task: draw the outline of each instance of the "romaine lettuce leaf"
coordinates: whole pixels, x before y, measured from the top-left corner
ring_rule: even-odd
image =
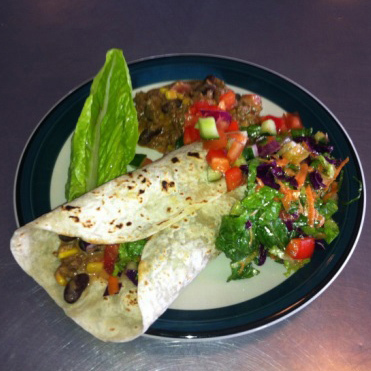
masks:
[[[107,52],[105,64],[94,79],[91,88],[90,94],[85,103],[77,124],[72,140],[71,156],[68,179],[66,186],[66,199],[70,201],[106,182],[127,172],[127,165],[133,159],[138,138],[138,126],[137,115],[132,97],[132,89],[130,75],[122,51],[117,49],[112,49]]]

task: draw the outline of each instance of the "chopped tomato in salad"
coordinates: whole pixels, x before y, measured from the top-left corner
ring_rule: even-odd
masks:
[[[217,248],[225,253],[231,260],[232,273],[228,280],[252,277],[260,272],[256,267],[263,264],[267,255],[286,266],[288,274],[297,270],[309,262],[315,251],[316,246],[324,246],[323,242],[331,243],[339,232],[338,227],[332,216],[337,210],[338,178],[344,165],[349,160],[339,161],[332,156],[333,147],[329,143],[327,135],[321,132],[313,133],[313,129],[305,128],[298,113],[286,113],[281,116],[268,115],[260,117],[260,124],[242,125],[234,115],[234,110],[240,98],[231,90],[226,90],[217,101],[196,101],[188,110],[184,130],[184,144],[202,140],[204,148],[208,150],[206,159],[209,167],[207,173],[209,181],[225,181],[227,190],[231,191],[242,185],[246,186],[245,197],[233,207],[230,214],[223,217],[216,243]]]

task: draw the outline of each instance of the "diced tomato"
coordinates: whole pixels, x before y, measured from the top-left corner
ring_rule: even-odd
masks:
[[[112,276],[111,274],[108,279],[108,294],[110,295],[114,295],[118,293],[120,289],[119,280],[117,276]]]
[[[227,157],[231,164],[232,164],[239,158],[242,153],[245,145],[236,140],[232,141],[232,142],[227,154]]]
[[[206,159],[207,163],[210,165],[212,158],[216,157],[225,158],[226,158],[226,151],[222,149],[210,149],[207,154]]]
[[[223,130],[218,129],[219,137],[219,139],[208,140],[204,140],[203,142],[203,146],[205,149],[212,150],[216,150],[226,148],[227,144],[228,143],[226,134],[222,131]]]
[[[243,174],[240,168],[238,167],[232,167],[225,173],[225,177],[227,186],[227,190],[230,191],[234,190],[234,189],[243,184]]]
[[[207,101],[197,101],[199,102],[195,102],[189,109],[189,113],[192,114],[194,114],[199,113],[201,109],[210,110],[219,110],[219,108],[218,106],[209,104]]]
[[[193,114],[187,113],[185,116],[185,120],[184,125],[185,127],[190,126],[195,126],[198,120],[201,116],[201,113],[197,113]]]
[[[225,173],[230,167],[229,161],[226,154],[226,151],[222,149],[210,149],[206,157],[207,162],[213,170],[217,170],[222,172]]]
[[[304,259],[311,258],[313,254],[315,247],[315,239],[311,237],[307,237],[303,238],[297,238],[291,239],[291,240],[286,248],[285,252],[291,257],[294,259]]]
[[[233,120],[232,120],[228,127],[227,127],[225,131],[228,132],[239,131],[239,126],[237,121]]]
[[[230,110],[235,106],[236,102],[236,97],[235,93],[231,90],[228,91],[220,96],[218,107],[221,109],[226,110]]]
[[[228,159],[226,158],[218,158],[216,157],[212,159],[210,163],[210,167],[214,170],[219,171],[223,173],[226,173],[230,168],[230,164]]]
[[[275,123],[276,129],[278,133],[285,132],[287,132],[288,128],[287,129],[286,121],[284,117],[277,117],[272,115],[268,115],[261,118],[262,122],[269,119],[273,120]]]
[[[284,119],[288,130],[295,129],[302,129],[303,127],[303,125],[300,116],[297,114],[288,113],[284,115]]]
[[[228,126],[229,128],[230,123],[227,121],[220,118],[219,118],[216,123],[218,129],[222,130],[223,131],[227,131]]]
[[[230,132],[226,133],[227,138],[230,142],[230,140],[237,141],[244,145],[246,144],[248,138],[247,133],[248,132],[242,131],[237,131],[235,132]]]
[[[118,255],[119,245],[120,244],[114,244],[112,245],[106,245],[104,252],[104,267],[105,271],[109,274],[113,273],[115,263]]]
[[[186,126],[184,130],[183,141],[185,145],[190,144],[199,140],[200,140],[200,135],[199,130],[192,126]]]

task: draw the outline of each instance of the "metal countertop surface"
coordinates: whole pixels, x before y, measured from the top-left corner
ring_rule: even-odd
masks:
[[[16,227],[13,206],[13,187],[16,168],[24,146],[38,122],[53,105],[76,86],[95,75],[108,49],[115,47],[122,49],[128,62],[151,56],[175,53],[204,53],[237,58],[267,67],[297,82],[317,97],[336,115],[351,137],[361,159],[367,183],[370,183],[371,92],[371,22],[371,2],[358,0],[276,1],[143,1],[54,1],[3,0],[0,6],[0,98],[1,152],[0,173],[1,200],[0,317],[0,370],[296,370],[371,370],[371,238],[368,234],[371,224],[366,215],[363,231],[351,259],[333,284],[313,302],[302,310],[277,324],[250,334],[228,339],[199,342],[165,340],[141,337],[129,343],[117,344],[104,343],[92,337],[69,320],[41,288],[18,267],[9,250],[9,241]]]

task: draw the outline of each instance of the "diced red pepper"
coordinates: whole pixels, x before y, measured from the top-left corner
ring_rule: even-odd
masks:
[[[311,258],[313,254],[315,247],[315,239],[311,237],[307,237],[303,238],[297,238],[291,239],[291,240],[286,248],[285,252],[291,257],[294,259],[304,259]]]
[[[115,263],[118,256],[119,244],[115,244],[111,245],[106,245],[104,252],[104,268],[107,273],[111,275],[113,272]]]
[[[203,142],[203,146],[205,149],[212,150],[216,150],[226,148],[227,144],[228,143],[226,134],[220,129],[218,129],[219,137],[219,139],[205,140]]]
[[[243,184],[243,174],[240,168],[238,167],[232,167],[225,173],[225,177],[228,191],[231,191]]]
[[[199,140],[200,140],[200,135],[199,130],[192,126],[186,126],[184,130],[183,141],[185,145],[190,144]]]
[[[230,110],[235,106],[236,102],[236,97],[235,93],[231,90],[228,91],[220,96],[218,107],[221,109],[229,111]]]
[[[227,157],[231,164],[232,164],[239,158],[242,153],[245,145],[236,140],[232,141],[232,142],[227,154]]]
[[[239,126],[237,121],[233,120],[232,120],[228,127],[227,127],[225,131],[228,132],[239,131]]]

